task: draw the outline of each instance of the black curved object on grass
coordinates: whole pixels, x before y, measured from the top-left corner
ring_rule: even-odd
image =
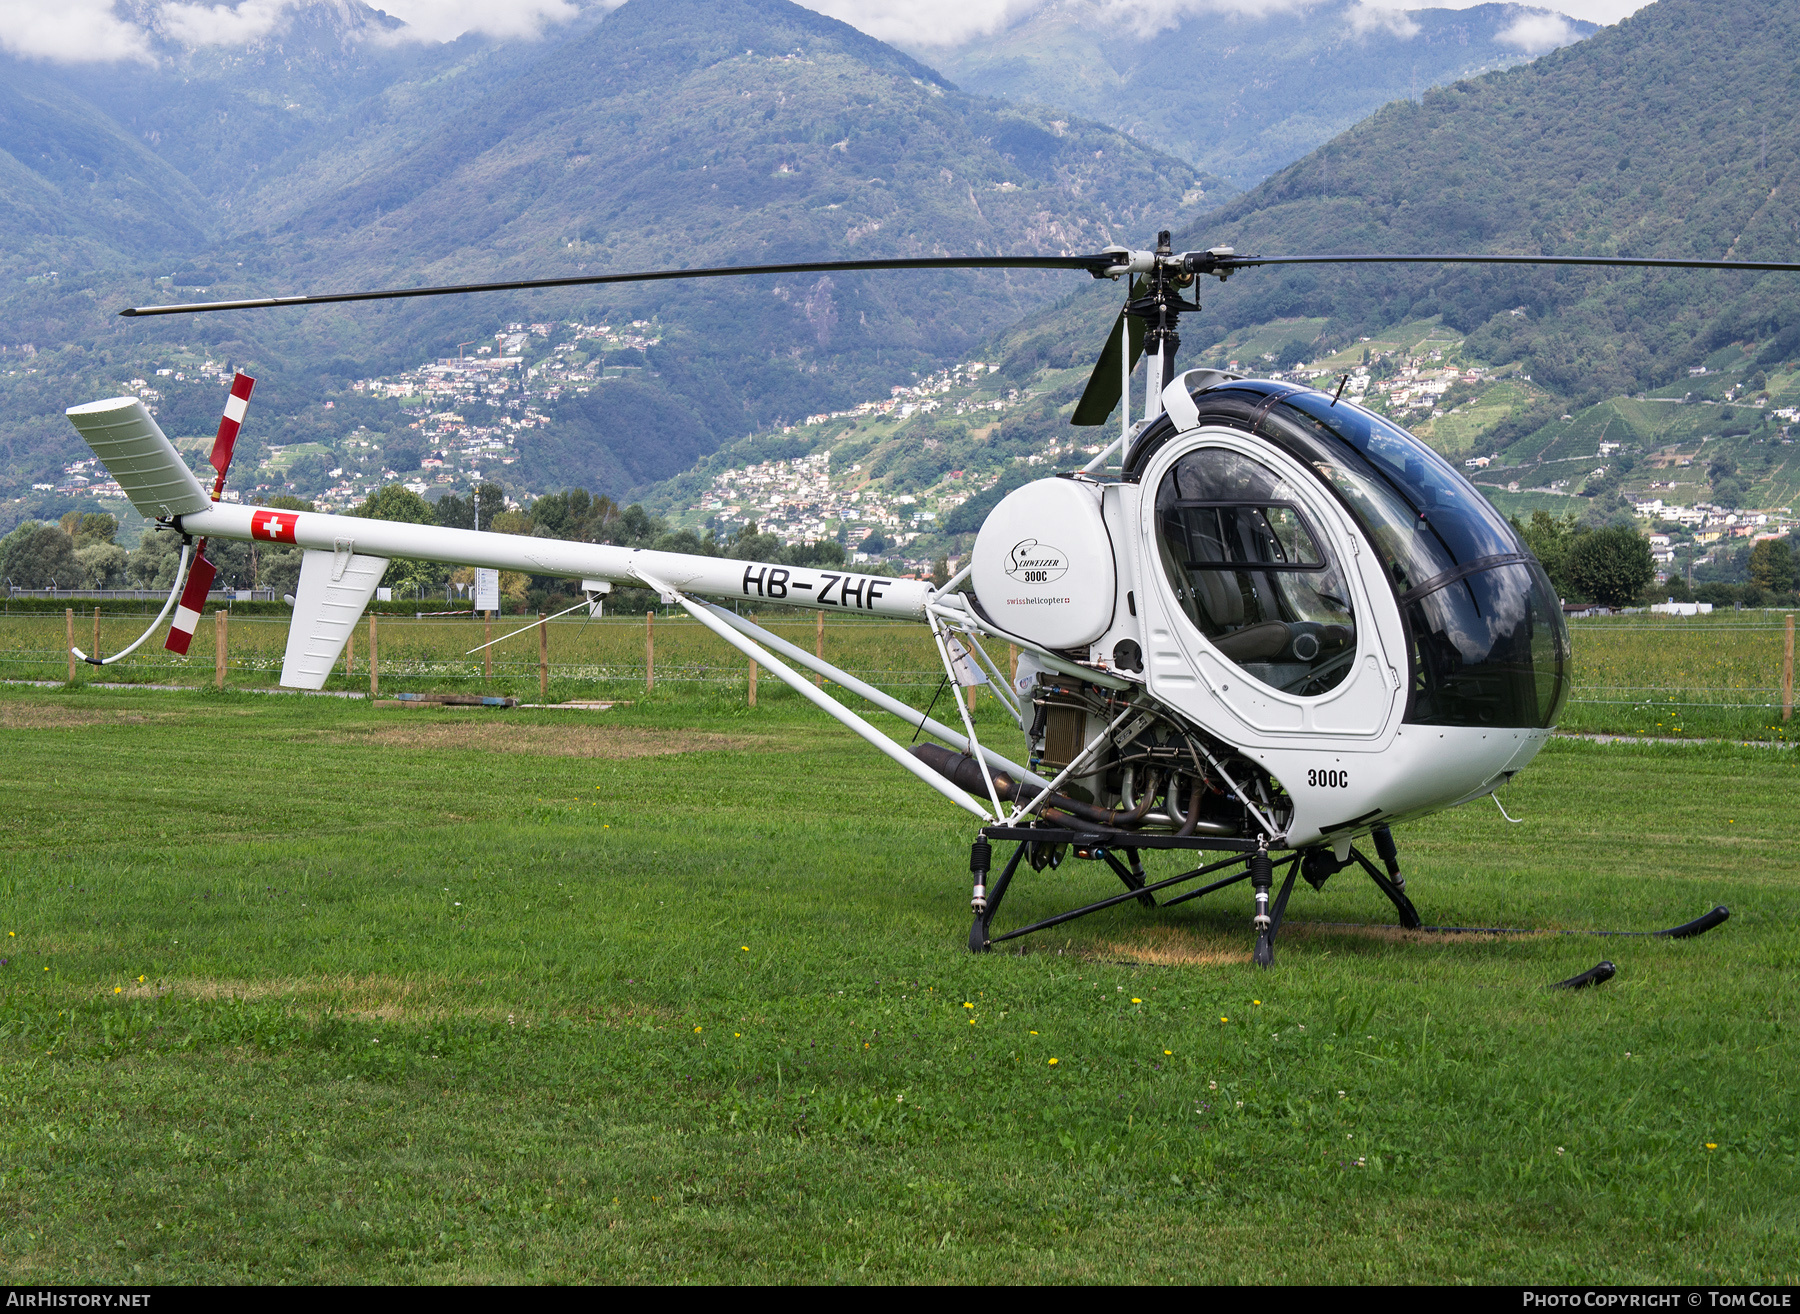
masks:
[[[1610,960],[1603,960],[1592,968],[1575,976],[1553,984],[1549,989],[1579,989],[1604,983],[1616,976],[1616,967]]]
[[[1728,920],[1730,915],[1729,910],[1721,904],[1701,917],[1680,925],[1652,934],[1669,938],[1690,938],[1704,933]]]

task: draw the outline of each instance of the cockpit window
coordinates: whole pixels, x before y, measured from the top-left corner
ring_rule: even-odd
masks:
[[[1398,592],[1405,593],[1473,562],[1499,557],[1520,560],[1521,548],[1507,523],[1481,494],[1436,453],[1404,431],[1353,405],[1332,406],[1322,394],[1301,391],[1284,399],[1285,417],[1323,430],[1362,458],[1360,470],[1340,461],[1316,466],[1351,504],[1374,537]]]
[[[1408,633],[1411,684],[1407,720],[1413,723],[1505,727],[1553,726],[1568,691],[1570,642],[1558,601],[1546,575],[1494,507],[1438,454],[1402,430],[1351,404],[1334,405],[1324,394],[1301,390],[1286,395],[1268,408],[1257,431],[1315,470],[1329,484],[1372,541],[1396,595]]]
[[[1340,575],[1300,509],[1292,488],[1268,466],[1219,448],[1202,448],[1179,459],[1163,480],[1156,505],[1159,548],[1165,572],[1182,610],[1222,654],[1265,685],[1301,695],[1322,694],[1343,681],[1355,658],[1355,627],[1351,605]]]

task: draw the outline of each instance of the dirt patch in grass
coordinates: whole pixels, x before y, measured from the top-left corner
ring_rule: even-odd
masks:
[[[172,713],[69,707],[46,701],[32,700],[0,701],[0,729],[70,729],[104,725],[128,725],[175,719],[178,714]]]
[[[1283,922],[1278,939],[1301,936],[1311,938],[1345,937],[1389,943],[1422,944],[1490,944],[1536,938],[1542,933],[1496,935],[1489,934],[1433,932],[1379,924],[1360,925],[1298,922]]]
[[[1172,926],[1150,926],[1134,931],[1124,938],[1106,942],[1102,947],[1102,956],[1114,961],[1170,966],[1213,966],[1243,964],[1250,961],[1252,946],[1240,937],[1236,942],[1216,935]]]
[[[366,1021],[419,1023],[455,1019],[507,1022],[529,1028],[555,1017],[617,1029],[652,1023],[669,1024],[678,1014],[670,1007],[639,1002],[547,1010],[541,1007],[490,1002],[474,1004],[449,1002],[443,997],[459,984],[443,977],[402,978],[384,975],[343,975],[288,977],[258,981],[206,978],[131,982],[123,988],[122,997],[140,999],[175,997],[195,1000],[284,1001],[300,1015],[317,1018],[328,1005],[340,1015]],[[108,985],[99,992],[104,998],[114,998],[114,987]]]
[[[410,713],[406,723],[359,731],[338,732],[334,737],[385,747],[428,750],[465,749],[538,755],[615,759],[697,752],[734,750],[767,746],[769,742],[759,737],[610,725],[593,726],[531,725],[494,720],[458,720],[423,724],[420,719],[434,713]]]
[[[130,985],[124,992],[129,997],[152,997],[171,993],[194,999],[256,1001],[269,998],[329,996],[349,1009],[362,1011],[392,1006],[418,994],[446,986],[448,982],[440,978],[411,980],[388,976],[355,976],[349,974],[303,978],[288,977],[257,981],[205,978],[167,980]]]

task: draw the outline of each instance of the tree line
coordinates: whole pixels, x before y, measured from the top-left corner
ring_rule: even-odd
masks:
[[[802,566],[834,566],[846,561],[844,546],[832,541],[790,545],[751,522],[729,535],[676,530],[638,504],[622,506],[609,497],[576,487],[510,507],[503,487],[486,483],[467,498],[451,493],[434,503],[397,483],[380,488],[351,513],[361,518],[468,529],[479,528],[500,533]],[[11,588],[172,588],[179,565],[180,535],[160,525],[147,529],[134,551],[117,544],[118,522],[112,515],[75,511],[55,523],[26,520],[0,541],[0,582]],[[208,543],[208,557],[218,569],[217,587],[294,592],[302,563],[301,549],[216,539]],[[431,598],[473,584],[472,570],[403,557],[391,562],[382,581],[400,597]],[[501,585],[506,611],[530,611],[573,601],[579,582],[554,577],[502,571]],[[613,606],[639,611],[656,601],[648,590],[626,590],[615,598]],[[314,504],[291,496],[276,496],[261,504],[281,510],[314,511]]]

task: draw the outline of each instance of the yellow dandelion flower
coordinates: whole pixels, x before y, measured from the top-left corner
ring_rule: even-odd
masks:
[[[143,983],[146,978],[144,975],[140,975],[137,979],[139,983]]]
[[[1133,1004],[1141,1004],[1142,1000],[1139,998],[1133,997],[1130,1002]]]
[[[695,1026],[693,1030],[697,1034],[702,1031],[702,1026]]]
[[[1028,1034],[1035,1036],[1040,1033],[1032,1029]]]
[[[1253,1000],[1253,1005],[1260,1006],[1262,1002],[1259,1000]]]
[[[1165,1056],[1172,1056],[1172,1051],[1165,1049],[1163,1052]]]
[[[1706,1143],[1705,1148],[1709,1150],[1714,1150],[1718,1148],[1716,1143]]]
[[[749,951],[747,945],[743,945],[745,946],[740,946],[741,950],[747,952]]]
[[[1052,1057],[1047,1062],[1047,1066],[1054,1066],[1058,1065],[1059,1061],[1057,1058]]]
[[[115,990],[115,994],[122,993],[122,987],[117,987],[116,985]]]
[[[1221,1023],[1226,1023],[1229,1021],[1228,1017],[1222,1016],[1220,1018]]]
[[[963,1007],[966,1009],[973,1009],[974,1006],[972,1002],[964,1002]]]

